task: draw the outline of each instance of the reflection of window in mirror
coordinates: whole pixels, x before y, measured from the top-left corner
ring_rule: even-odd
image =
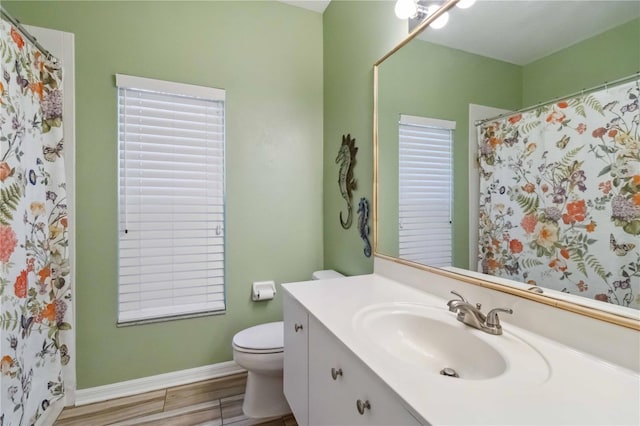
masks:
[[[452,156],[453,132],[456,122],[415,116],[401,115],[399,125],[399,254],[401,258],[438,267],[450,266],[452,262],[452,175],[453,171]]]

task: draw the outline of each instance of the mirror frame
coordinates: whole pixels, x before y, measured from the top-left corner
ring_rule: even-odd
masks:
[[[379,98],[378,93],[379,66],[397,51],[415,38],[435,20],[441,15],[453,7],[460,0],[447,0],[435,13],[427,18],[418,26],[403,40],[381,58],[374,63],[373,74],[374,91],[373,96],[373,225],[373,251],[374,257],[387,260],[471,284],[513,295],[574,313],[635,330],[640,331],[640,321],[635,319],[618,315],[593,308],[535,293],[525,290],[496,283],[488,280],[472,277],[442,269],[425,265],[383,254],[378,252],[378,192],[379,188],[378,179],[379,156],[378,119]]]

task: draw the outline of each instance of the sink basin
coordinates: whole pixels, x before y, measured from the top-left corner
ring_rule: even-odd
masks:
[[[533,374],[543,380],[549,372],[546,363],[538,352],[521,340],[507,333],[499,336],[491,335],[469,327],[456,320],[455,315],[444,309],[423,305],[404,303],[393,303],[371,306],[363,309],[354,316],[354,326],[358,334],[388,355],[403,363],[407,363],[415,367],[424,368],[435,374],[443,374],[443,369],[452,369],[459,379],[472,380],[485,380],[502,376],[516,365],[524,362],[522,375],[531,377],[531,370],[539,370]],[[450,375],[452,370],[446,370]]]

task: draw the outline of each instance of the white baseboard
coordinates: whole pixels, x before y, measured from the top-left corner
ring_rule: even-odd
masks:
[[[234,361],[229,361],[220,363],[152,376],[84,389],[79,389],[76,391],[75,406],[84,405],[147,392],[196,382],[225,376],[243,372],[246,370],[237,365]]]

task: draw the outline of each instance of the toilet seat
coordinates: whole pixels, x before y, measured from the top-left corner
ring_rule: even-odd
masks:
[[[237,333],[233,338],[232,344],[234,349],[240,352],[259,354],[278,353],[283,352],[284,342],[284,332],[283,321],[275,322],[262,324],[245,329]]]

